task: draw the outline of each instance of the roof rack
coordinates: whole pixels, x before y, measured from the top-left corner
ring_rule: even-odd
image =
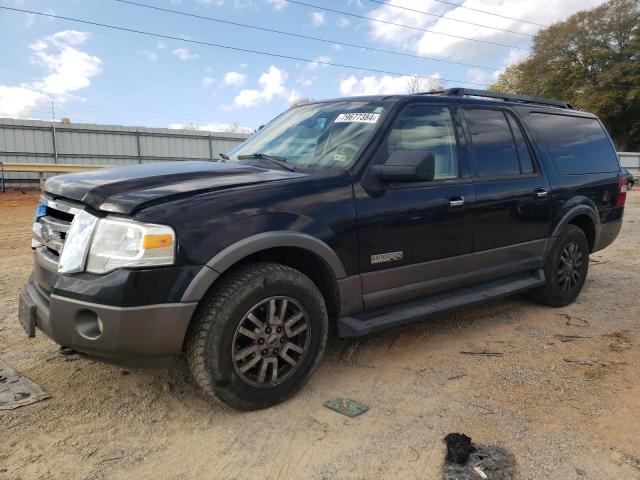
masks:
[[[568,109],[573,108],[570,104],[566,102],[558,100],[532,96],[502,93],[483,90],[460,88],[451,88],[445,90],[442,92],[432,92],[435,93],[441,93],[445,96],[470,96],[491,98],[496,99],[500,99],[506,101],[545,105]]]

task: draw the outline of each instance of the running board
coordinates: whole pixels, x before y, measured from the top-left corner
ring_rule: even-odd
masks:
[[[380,308],[353,316],[349,316],[338,319],[338,336],[343,337],[361,336],[374,332],[422,320],[429,315],[446,311],[456,308],[480,303],[493,299],[504,297],[530,289],[545,284],[545,278],[543,269],[536,270],[508,276],[483,283],[459,288],[443,292],[419,299]]]

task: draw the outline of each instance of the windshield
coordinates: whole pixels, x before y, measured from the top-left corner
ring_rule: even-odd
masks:
[[[347,167],[380,124],[385,107],[379,102],[338,102],[310,104],[290,109],[271,122],[229,153],[229,160],[245,163],[255,160],[262,161],[268,156],[280,161],[289,167],[316,168],[324,168]]]

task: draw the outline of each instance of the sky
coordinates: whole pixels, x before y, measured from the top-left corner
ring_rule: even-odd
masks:
[[[574,13],[601,4],[603,0],[175,0],[134,0],[139,3],[174,11],[166,12],[111,0],[0,0],[2,6],[90,21],[174,38],[170,39],[1,9],[0,13],[0,117],[50,120],[68,117],[72,122],[179,128],[187,127],[213,131],[252,130],[276,116],[300,98],[322,99],[356,95],[406,93],[413,78],[423,90],[445,87],[483,88],[494,81],[506,66],[528,57],[535,32]],[[179,14],[175,11],[315,38],[323,41],[267,32]],[[297,58],[284,58],[193,43],[200,42]],[[344,43],[367,47],[357,48]]]

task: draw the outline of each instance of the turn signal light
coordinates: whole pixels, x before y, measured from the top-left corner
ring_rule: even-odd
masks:
[[[145,235],[143,238],[143,248],[145,249],[164,248],[171,247],[173,243],[173,236],[169,234],[161,234],[157,235]]]

